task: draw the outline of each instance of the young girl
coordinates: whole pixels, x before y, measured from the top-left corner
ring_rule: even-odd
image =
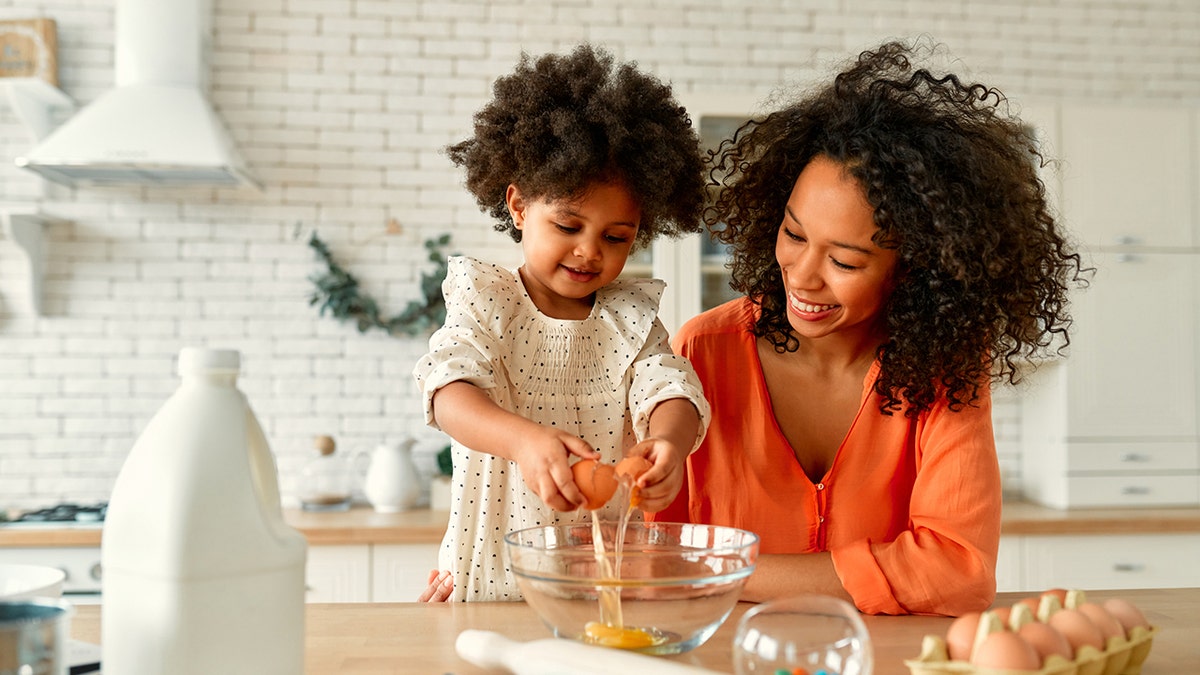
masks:
[[[1080,277],[1080,264],[1050,212],[1036,169],[1041,156],[1027,129],[1006,114],[999,91],[912,67],[913,50],[896,42],[864,53],[829,85],[741,129],[716,158],[725,186],[709,219],[719,239],[731,245],[733,286],[746,295],[688,321],[675,338],[677,350],[692,360],[711,400],[713,419],[703,444],[688,460],[688,481],[676,502],[653,519],[737,526],[760,534],[762,554],[742,598],[755,601],[806,592],[838,595],[870,614],[956,614],[988,608],[994,596],[1002,488],[991,422],[990,378],[1014,380],[1018,362],[1067,337],[1066,292]]]
[[[642,509],[652,511],[669,505],[682,483],[684,458],[698,446],[707,425],[708,407],[690,364],[672,353],[656,309],[665,284],[657,280],[617,279],[632,249],[657,237],[700,230],[703,158],[688,116],[665,85],[628,64],[614,68],[612,56],[583,45],[567,56],[547,55],[533,61],[523,54],[515,72],[496,81],[493,100],[476,114],[474,136],[449,148],[450,159],[466,169],[468,190],[522,248],[524,262],[515,272],[469,258],[452,258],[443,288],[448,310],[444,327],[435,333],[414,374],[424,394],[426,421],[452,436],[454,473],[450,522],[424,600],[518,600],[522,597],[504,561],[503,538],[509,531],[585,518],[582,495],[572,479],[571,455],[613,463],[630,453],[648,458],[654,466],[639,479]],[[611,503],[600,514],[615,520],[621,507]]]

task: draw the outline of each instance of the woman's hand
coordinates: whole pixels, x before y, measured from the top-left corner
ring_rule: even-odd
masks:
[[[442,571],[434,569],[430,571],[427,581],[428,586],[417,599],[418,602],[443,602],[447,601],[454,588],[453,581],[453,575],[448,571]]]
[[[535,432],[516,440],[512,453],[512,459],[519,465],[522,477],[528,488],[550,507],[558,511],[574,511],[587,500],[574,483],[573,475],[568,458],[572,454],[585,459],[599,459],[600,455],[584,440],[556,428],[538,425]]]

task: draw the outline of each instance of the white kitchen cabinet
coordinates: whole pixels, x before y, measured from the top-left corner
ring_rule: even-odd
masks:
[[[1118,104],[1064,103],[1061,110],[1063,170],[1063,211],[1072,227],[1091,244],[1102,246],[1136,245],[1141,246],[1190,247],[1197,244],[1194,153],[1196,148],[1195,109],[1177,105],[1135,106]]]
[[[375,544],[372,548],[372,602],[414,602],[426,587],[426,582],[429,572],[437,567],[438,544]]]
[[[306,598],[308,602],[413,602],[425,588],[425,581],[430,570],[436,568],[438,543],[423,544],[397,544],[325,545],[309,547],[306,579],[308,590]]]
[[[371,553],[369,545],[344,545],[340,546],[309,546],[306,571],[307,602],[321,603],[330,602],[371,602]]]
[[[1087,590],[1141,588],[1200,587],[1200,534],[1180,533],[1176,534],[1092,535],[1031,535],[1002,537],[997,568],[997,590],[1036,593],[1052,588],[1075,588]]]
[[[1023,574],[1028,590],[1042,590],[1056,587],[1093,589],[1200,587],[1200,534],[1146,534],[1142,535],[1023,536]]]
[[[1200,249],[1195,248],[1195,223],[1200,201],[1195,196],[1195,110],[1181,107],[1141,108],[1069,104],[1061,110],[1063,219],[1077,236],[1087,263],[1096,269],[1090,286],[1073,293],[1071,343],[1065,359],[1043,364],[1022,393],[1022,486],[1027,498],[1055,507],[1200,505],[1200,425],[1198,421],[1200,351],[1197,346]]]
[[[661,238],[655,241],[649,251],[643,251],[626,265],[626,274],[633,276],[653,276],[667,282],[667,289],[660,304],[659,317],[672,336],[686,320],[739,295],[728,288],[729,272],[725,265],[725,254],[723,245],[710,241],[707,234],[696,234],[677,239]],[[679,94],[679,100],[687,109],[705,147],[714,148],[754,114],[761,111],[760,101],[763,96],[750,93],[693,93]]]
[[[1022,538],[1018,536],[1001,536],[996,569],[996,583],[998,592],[1012,592],[1029,590],[1023,582]]]

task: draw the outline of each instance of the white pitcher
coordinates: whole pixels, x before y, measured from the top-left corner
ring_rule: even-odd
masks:
[[[410,509],[416,505],[421,492],[418,474],[412,458],[412,449],[416,439],[407,439],[399,443],[381,443],[370,452],[370,460],[363,488],[364,494],[377,512],[386,513],[393,513]]]

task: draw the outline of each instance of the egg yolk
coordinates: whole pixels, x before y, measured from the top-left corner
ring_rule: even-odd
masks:
[[[641,628],[621,628],[597,622],[588,622],[585,626],[585,640],[590,643],[623,649],[637,649],[652,646],[664,641]]]

